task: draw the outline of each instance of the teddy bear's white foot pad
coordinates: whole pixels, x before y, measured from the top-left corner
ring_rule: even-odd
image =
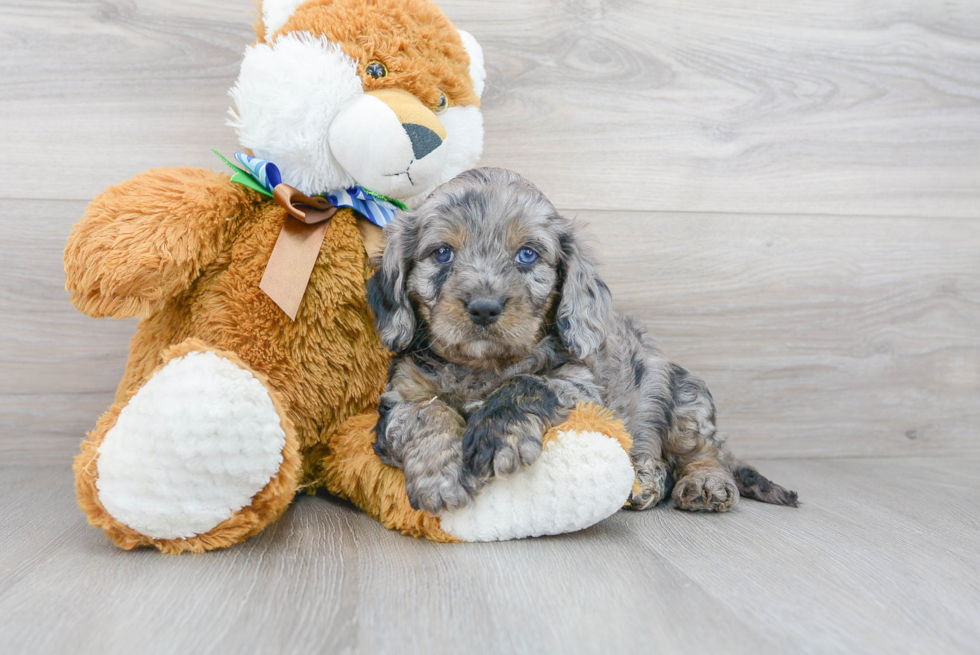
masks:
[[[191,352],[168,362],[129,400],[98,450],[96,486],[101,503],[115,519],[146,536],[157,539],[189,538],[206,532],[250,504],[253,497],[266,486],[282,465],[286,437],[279,414],[265,386],[250,372],[213,352]]]
[[[634,473],[630,458],[619,442],[601,432],[559,432],[557,439],[547,443],[538,461],[515,476],[492,480],[471,503],[460,509],[440,514],[440,528],[463,542],[496,541],[571,532],[589,527],[618,511],[628,500],[634,480]]]

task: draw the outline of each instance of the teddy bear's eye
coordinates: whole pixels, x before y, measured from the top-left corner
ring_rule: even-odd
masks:
[[[385,65],[379,61],[373,60],[367,64],[365,70],[368,75],[374,79],[378,79],[386,77],[388,73],[388,71]]]
[[[448,98],[444,93],[440,93],[439,101],[435,109],[435,113],[441,113],[445,111],[448,107]]]

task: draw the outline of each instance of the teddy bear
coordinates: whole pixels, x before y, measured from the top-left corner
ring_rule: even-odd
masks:
[[[392,529],[438,541],[478,541],[560,533],[586,527],[618,510],[629,496],[633,483],[628,434],[606,409],[584,405],[548,434],[540,461],[512,478],[493,481],[470,505],[435,517],[410,507],[401,471],[382,465],[372,448],[378,398],[385,386],[389,357],[375,332],[364,289],[382,244],[382,229],[400,209],[415,205],[437,186],[478,162],[484,137],[480,101],[485,79],[482,50],[472,35],[456,29],[431,0],[265,0],[260,4],[254,44],[248,46],[231,97],[230,122],[244,151],[226,160],[234,175],[189,168],[156,168],[108,189],[94,199],[71,234],[65,252],[66,286],[75,307],[92,317],[141,318],[114,401],[84,441],[74,464],[78,502],[88,519],[122,549],[151,545],[166,553],[198,552],[230,546],[260,532],[285,511],[299,490],[325,489],[351,501]]]

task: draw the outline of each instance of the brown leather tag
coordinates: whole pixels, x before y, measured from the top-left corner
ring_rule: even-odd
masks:
[[[291,319],[295,320],[329,225],[329,221],[338,209],[323,197],[310,197],[287,185],[281,184],[274,188],[274,198],[289,214],[284,223],[265,270],[259,286]]]
[[[279,234],[259,286],[291,319],[295,320],[316,262],[331,219],[338,209],[323,197],[309,197],[289,185],[279,184],[274,188],[274,199],[287,211],[288,215]],[[361,234],[366,253],[373,266],[378,265],[383,251],[383,229],[363,218],[358,216],[357,226]]]
[[[329,225],[327,221],[311,226],[287,218],[281,230],[259,286],[291,319],[295,320],[297,314]]]

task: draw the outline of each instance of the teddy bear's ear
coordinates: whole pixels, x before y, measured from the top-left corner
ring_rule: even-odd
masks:
[[[475,38],[469,32],[462,30],[458,30],[460,36],[465,49],[470,59],[469,72],[473,85],[477,97],[482,97],[485,86],[486,73],[485,69],[483,52],[482,48]]]
[[[260,0],[260,9],[264,30],[264,34],[260,34],[264,41],[268,42],[272,35],[286,23],[295,11],[306,0]]]

